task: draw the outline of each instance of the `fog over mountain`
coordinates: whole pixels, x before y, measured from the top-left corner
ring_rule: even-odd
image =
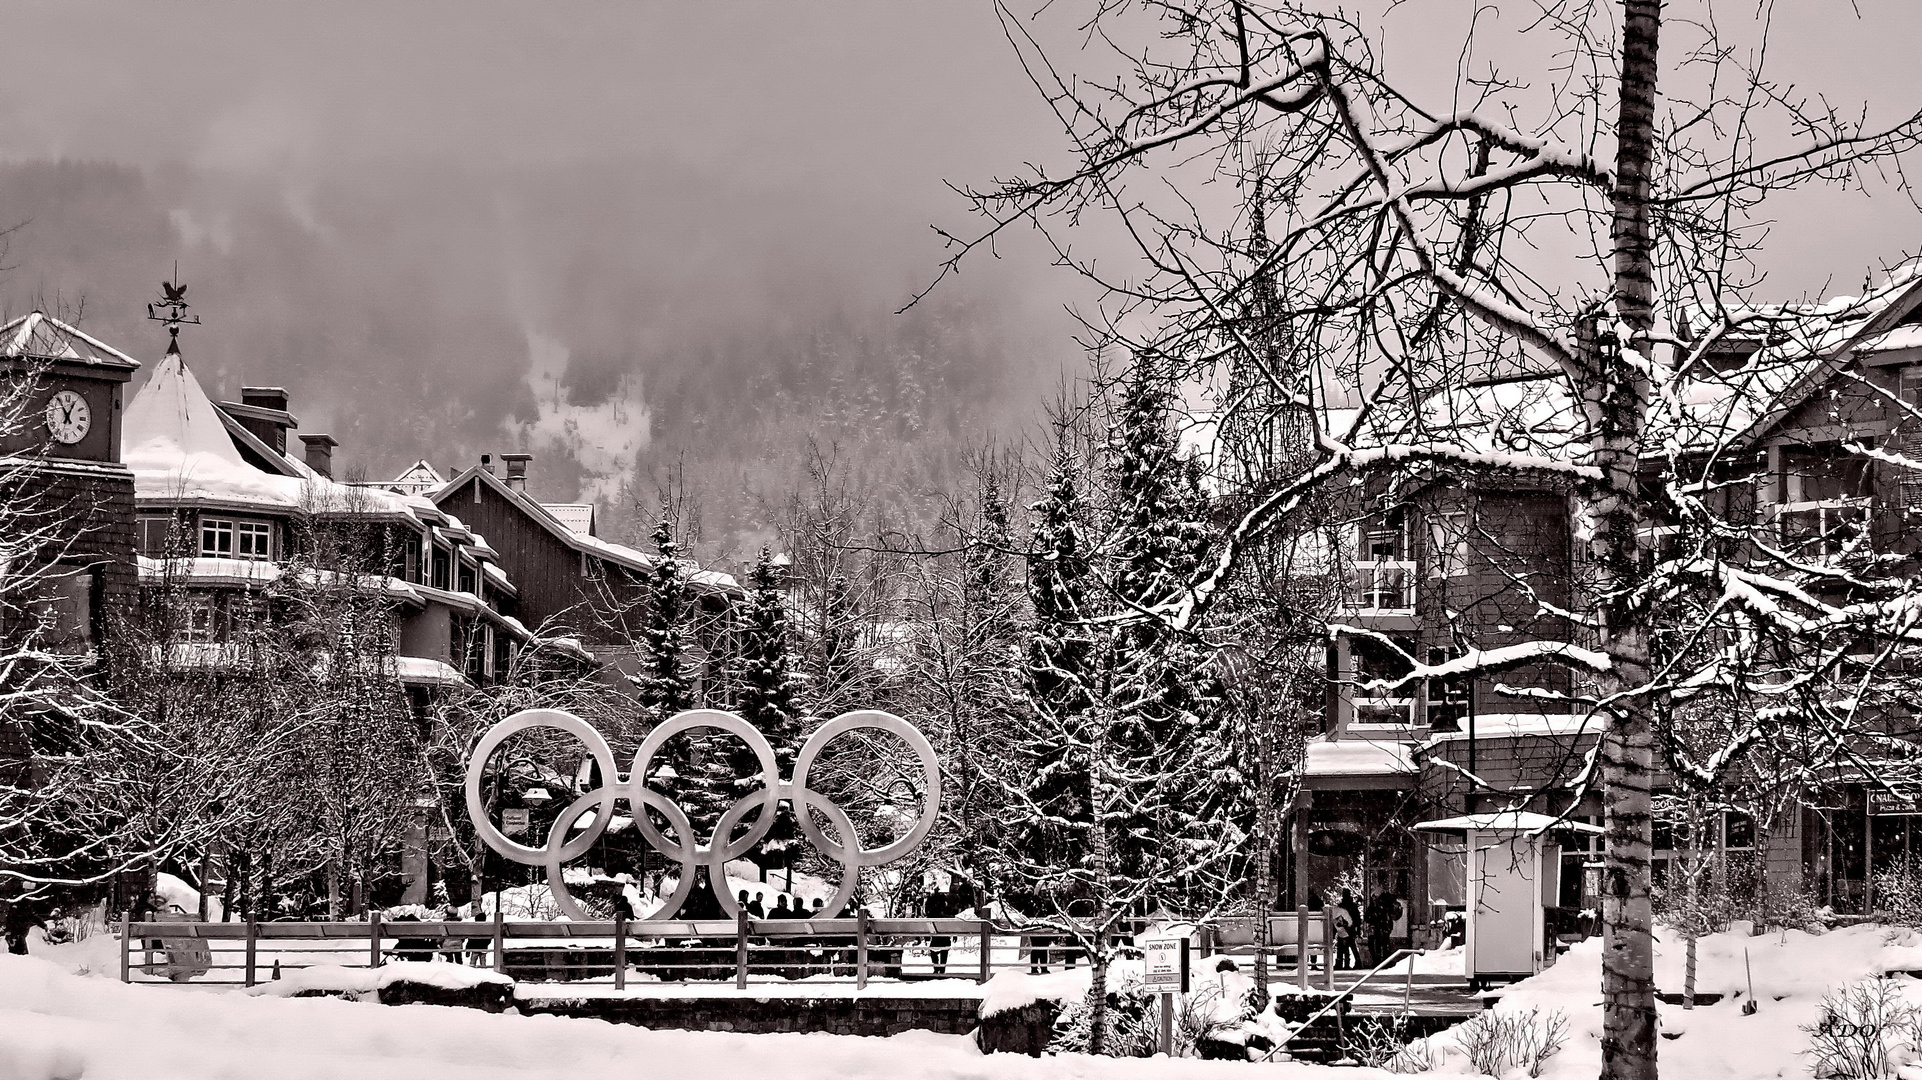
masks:
[[[231,396],[246,382],[287,385],[304,428],[335,433],[344,466],[389,476],[421,456],[446,469],[510,447],[535,450],[534,484],[545,499],[595,498],[615,510],[616,533],[650,512],[658,479],[681,464],[701,500],[708,553],[737,556],[766,536],[759,503],[792,487],[808,440],[835,447],[884,502],[920,515],[971,443],[1031,433],[1042,397],[1081,362],[1063,306],[1089,297],[1033,240],[1015,234],[906,315],[894,314],[944,257],[931,222],[966,232],[966,206],[945,182],[980,183],[1063,152],[1057,128],[1019,68],[990,3],[520,5],[476,0],[302,5],[26,0],[10,7],[11,60],[0,68],[0,224],[11,224],[0,305],[81,311],[84,326],[146,360],[158,359],[165,335],[142,316],[177,262],[202,325],[182,336],[189,362],[209,388]],[[1864,22],[1785,11],[1780,36],[1796,67],[1847,101],[1906,71],[1909,4],[1863,0]],[[1913,250],[1914,209],[1893,198],[1847,218],[1792,211],[1776,235],[1781,290],[1815,290]],[[1425,47],[1502,16],[1484,4],[1393,7],[1383,46],[1445,94],[1459,55]]]
[[[345,465],[388,476],[422,455],[443,468],[511,447],[535,450],[534,483],[545,498],[653,503],[656,477],[684,462],[715,548],[757,532],[756,501],[787,486],[809,435],[826,445],[889,442],[893,466],[871,480],[910,500],[945,479],[965,443],[1027,432],[1036,394],[1079,363],[1062,306],[1075,291],[1040,258],[988,261],[903,317],[893,313],[930,278],[943,250],[929,223],[963,224],[964,208],[942,180],[976,173],[1004,149],[1048,146],[1049,130],[986,8],[897,10],[884,5],[757,6],[697,15],[691,7],[595,8],[593,19],[565,21],[509,6],[425,4],[269,11],[222,5],[181,7],[163,20],[108,5],[29,6],[15,31],[49,44],[0,78],[0,222],[13,223],[0,295],[10,312],[38,304],[81,313],[85,327],[148,361],[158,357],[165,335],[142,316],[177,259],[202,325],[182,335],[188,361],[209,387],[233,396],[244,382],[287,385],[304,428],[335,433]],[[93,77],[53,93],[74,50],[104,60]]]

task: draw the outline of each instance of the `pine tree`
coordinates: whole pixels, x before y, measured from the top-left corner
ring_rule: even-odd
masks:
[[[789,665],[787,613],[781,583],[769,551],[764,548],[752,573],[740,648],[741,715],[768,740],[783,778],[791,778],[801,739],[801,726],[793,699],[798,682]],[[799,845],[799,833],[789,812],[785,809],[758,849],[763,866],[787,866]],[[756,758],[742,748],[738,754],[737,797],[760,789]]]
[[[679,545],[673,533],[670,509],[665,504],[652,537],[656,555],[648,581],[641,635],[643,651],[641,672],[633,678],[644,714],[651,725],[658,725],[693,706],[694,696],[684,663],[689,638],[688,583]],[[732,763],[714,750],[714,733],[699,730],[670,739],[659,758],[673,773],[655,784],[686,811],[698,838],[706,838],[731,800],[731,777],[725,775]]]
[[[1194,638],[1172,632],[1160,618],[1143,617],[1122,624],[1111,634],[1114,674],[1113,729],[1107,733],[1113,751],[1137,775],[1156,775],[1152,790],[1120,801],[1113,868],[1122,880],[1145,881],[1163,877],[1166,863],[1192,859],[1197,845],[1215,842],[1220,835],[1219,799],[1233,787],[1212,782],[1231,761],[1232,740],[1217,737],[1219,688],[1208,674],[1208,653]],[[1209,532],[1205,496],[1192,463],[1183,461],[1169,421],[1171,391],[1150,355],[1138,356],[1127,376],[1107,455],[1114,516],[1110,586],[1121,607],[1143,613],[1179,599],[1207,552]],[[1156,768],[1168,762],[1183,762],[1186,769]]]
[[[1047,496],[1030,509],[1035,515],[1028,566],[1028,586],[1035,619],[1023,671],[1023,687],[1028,708],[1017,783],[1021,785],[1011,824],[1013,853],[1025,868],[1059,867],[1065,875],[1083,862],[1093,821],[1090,805],[1091,770],[1086,727],[1092,701],[1089,686],[1092,647],[1084,612],[1090,566],[1081,529],[1082,503],[1075,481],[1074,463],[1063,439],[1052,468]],[[1014,887],[1031,904],[1049,902],[1047,893],[1061,891],[1061,883],[1030,879]]]

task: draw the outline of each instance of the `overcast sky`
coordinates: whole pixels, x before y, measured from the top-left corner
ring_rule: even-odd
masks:
[[[302,387],[312,413],[339,426],[343,390],[294,365],[327,366],[384,339],[371,331],[348,344],[278,347],[304,307],[353,305],[352,292],[310,284],[307,265],[332,252],[354,273],[451,322],[488,317],[520,334],[449,394],[471,393],[477,423],[497,424],[508,388],[524,383],[531,337],[545,336],[598,363],[645,369],[777,310],[788,321],[815,307],[881,320],[929,277],[942,252],[929,224],[965,227],[966,208],[945,182],[982,183],[1037,158],[1060,159],[1058,132],[1023,75],[986,0],[759,3],[519,3],[455,2],[193,3],[15,0],[8,5],[9,61],[0,67],[0,160],[84,159],[140,166],[172,230],[123,248],[139,267],[116,266],[111,243],[65,244],[51,193],[19,194],[29,226],[11,248],[6,301],[87,295],[89,317],[124,336],[143,332],[133,316],[177,256],[210,323],[202,334],[214,381],[275,379]],[[1886,118],[1922,105],[1914,64],[1922,13],[1917,0],[1800,0],[1776,15],[1771,51],[1777,77]],[[1917,212],[1886,192],[1867,202],[1785,201],[1770,251],[1771,291],[1787,296],[1846,283],[1917,248]],[[985,299],[1043,383],[1074,359],[1060,305],[1083,294],[1034,245],[1018,243],[970,267],[960,291]],[[1468,0],[1425,0],[1399,8],[1383,29],[1389,61],[1444,94],[1456,71]],[[1483,0],[1477,54],[1526,68],[1547,39],[1515,37],[1537,5]],[[260,199],[310,234],[277,263],[261,254]],[[1762,8],[1750,0],[1720,5],[1723,23],[1748,31]]]

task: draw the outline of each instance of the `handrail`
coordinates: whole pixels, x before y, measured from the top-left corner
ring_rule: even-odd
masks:
[[[1363,985],[1381,971],[1405,958],[1411,958],[1427,951],[1419,949],[1400,949],[1378,964],[1354,983],[1338,994],[1319,1010],[1298,1026],[1258,1060],[1265,1061],[1269,1060],[1310,1027],[1319,1019],[1351,996]]]

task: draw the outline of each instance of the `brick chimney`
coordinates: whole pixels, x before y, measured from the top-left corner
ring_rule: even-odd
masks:
[[[322,477],[332,478],[331,460],[333,448],[340,444],[328,433],[311,433],[297,436],[305,446],[305,461],[309,468]]]
[[[500,454],[501,459],[505,464],[506,471],[505,482],[510,489],[519,492],[524,492],[528,464],[533,455],[527,453],[511,452]]]
[[[480,460],[480,464],[483,470],[492,475],[496,474],[495,468],[491,454],[482,454]]]

